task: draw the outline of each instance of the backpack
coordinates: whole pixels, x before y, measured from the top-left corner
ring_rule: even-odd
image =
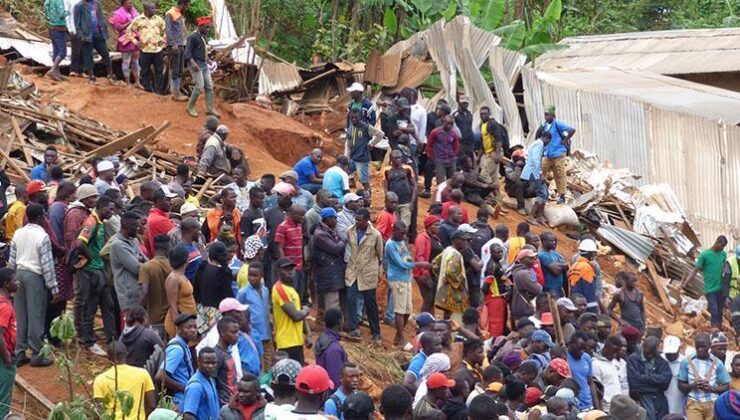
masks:
[[[164,388],[164,363],[166,359],[166,349],[171,346],[179,346],[185,354],[190,354],[190,349],[183,345],[177,341],[172,341],[166,345],[165,349],[163,349],[157,344],[153,353],[145,363],[144,367],[149,373],[152,378],[158,393],[160,389]],[[193,366],[188,363],[188,376],[191,377],[195,372]],[[170,396],[174,395],[170,390],[166,390],[166,394]]]
[[[334,402],[334,403],[337,408],[337,418],[341,419],[342,418],[343,410],[343,404],[338,396],[334,394],[332,394],[329,398],[330,400]]]

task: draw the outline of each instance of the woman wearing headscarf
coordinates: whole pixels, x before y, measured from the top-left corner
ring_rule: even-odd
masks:
[[[425,231],[418,236],[415,241],[414,258],[415,262],[427,262],[431,263],[444,249],[439,238],[439,229],[441,221],[441,217],[434,215],[428,215],[424,220],[424,225]],[[420,268],[415,268],[413,271],[414,278],[417,282],[423,300],[421,312],[427,312],[432,313],[434,308],[434,301],[436,290],[436,280],[431,274],[430,269]]]
[[[412,407],[416,407],[419,401],[426,395],[428,390],[426,382],[429,377],[430,376],[435,373],[440,373],[447,374],[451,368],[450,358],[444,353],[433,353],[435,354],[429,355],[421,369],[419,375],[417,391],[415,395]]]
[[[490,246],[490,257],[484,271],[485,275],[481,288],[484,296],[484,303],[486,318],[483,323],[492,337],[496,337],[505,335],[507,328],[507,298],[509,294],[510,287],[505,279],[502,265],[500,261],[503,256],[504,250],[501,245],[495,243]]]
[[[249,283],[248,278],[249,264],[254,261],[262,261],[266,246],[258,235],[251,235],[246,240],[244,244],[243,256],[244,261],[239,270],[236,277],[236,280],[239,290],[243,288]]]

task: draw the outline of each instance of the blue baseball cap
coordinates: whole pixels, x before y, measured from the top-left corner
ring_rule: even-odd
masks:
[[[542,330],[536,330],[532,332],[531,341],[536,342],[542,342],[546,344],[549,349],[555,345],[550,336],[546,331]]]
[[[337,213],[335,209],[330,207],[327,207],[320,210],[320,217],[323,219],[334,217],[337,217]]]
[[[430,313],[426,312],[421,312],[415,319],[416,324],[420,327],[424,327],[425,326],[436,322],[436,320]]]

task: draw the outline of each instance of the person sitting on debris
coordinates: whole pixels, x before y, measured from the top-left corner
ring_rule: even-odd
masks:
[[[694,279],[700,269],[704,280],[704,291],[708,304],[708,309],[711,315],[711,325],[713,330],[721,330],[722,318],[726,298],[722,293],[722,270],[727,258],[724,249],[727,245],[728,241],[724,235],[719,235],[712,247],[702,252],[699,256],[696,262],[696,266],[687,278],[681,285],[680,290]]]
[[[552,170],[554,174],[558,196],[558,204],[564,204],[567,187],[566,156],[570,154],[571,140],[576,130],[570,126],[556,119],[555,110],[555,106],[549,106],[545,113],[545,121],[542,125],[544,132],[548,132],[552,141],[545,147],[544,154],[544,158],[542,162],[542,170],[544,177]]]
[[[104,19],[101,3],[99,0],[84,0],[75,5],[73,12],[73,20],[75,24],[75,36],[83,42],[81,48],[83,60],[84,70],[88,77],[90,83],[96,83],[96,78],[93,69],[93,49],[102,57],[102,63],[106,66],[108,78],[111,83],[115,83],[113,73],[112,64],[106,43],[108,38],[108,27]]]
[[[312,150],[310,154],[297,162],[293,169],[298,175],[298,186],[309,191],[312,194],[316,194],[317,191],[322,188],[323,178],[317,165],[321,162],[323,155],[322,150],[317,148]]]
[[[219,125],[214,133],[210,135],[203,147],[203,151],[200,157],[198,168],[198,177],[202,178],[211,177],[216,177],[222,174],[231,174],[231,168],[228,157],[229,147],[226,143],[230,129],[225,125]]]
[[[346,132],[346,149],[345,154],[350,158],[350,170],[358,172],[360,182],[366,190],[370,190],[370,185],[369,164],[371,160],[370,148],[379,142],[384,137],[384,133],[361,119],[361,110],[355,108],[350,111],[349,116],[349,123]]]
[[[205,91],[205,99],[207,111],[207,115],[211,115],[220,118],[214,107],[214,98],[213,83],[211,77],[211,67],[215,65],[208,56],[207,51],[208,46],[207,43],[212,21],[210,16],[202,16],[197,19],[198,29],[188,37],[184,53],[184,59],[188,66],[194,85],[187,107],[187,113],[193,117],[197,117],[198,113],[196,107],[196,102],[202,91]]]
[[[348,105],[347,111],[346,126],[349,131],[351,120],[351,114],[354,109],[360,111],[360,120],[365,123],[369,124],[371,126],[375,126],[377,118],[376,115],[376,108],[372,101],[363,95],[365,90],[364,86],[358,82],[354,82],[347,90],[350,94],[350,101]]]
[[[49,180],[48,176],[51,168],[56,165],[58,158],[58,153],[56,147],[51,145],[46,148],[44,155],[44,161],[37,165],[32,168],[30,175],[31,180],[37,180],[45,182],[48,182]]]
[[[203,150],[207,141],[216,131],[219,125],[219,119],[212,115],[207,117],[204,123],[203,127],[201,127],[198,137],[196,148],[197,157],[199,160],[202,156]]]
[[[462,170],[464,177],[464,181],[461,189],[464,195],[466,201],[476,206],[487,209],[490,214],[495,218],[500,214],[505,213],[499,202],[500,201],[499,190],[499,185],[486,181],[478,172],[474,165],[473,157],[469,156],[463,156],[461,160]]]
[[[335,165],[328,169],[324,174],[322,182],[322,188],[329,191],[335,197],[337,197],[339,204],[344,204],[344,194],[349,193],[349,159],[344,155],[339,155],[336,159]]]

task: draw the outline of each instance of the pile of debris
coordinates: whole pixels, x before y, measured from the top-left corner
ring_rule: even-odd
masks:
[[[640,178],[627,169],[615,169],[595,155],[578,150],[570,158],[570,188],[576,196],[570,205],[580,216],[580,220],[595,231],[600,238],[636,262],[640,270],[646,270],[666,311],[675,316],[674,307],[679,306],[683,313],[703,313],[703,279],[700,273],[680,290],[680,286],[694,268],[694,261],[700,251],[701,244],[696,233],[672,189],[667,184],[653,184],[638,186],[636,181]]]
[[[186,159],[170,151],[156,149],[156,139],[170,124],[167,120],[158,127],[148,125],[129,133],[112,129],[98,122],[72,112],[57,104],[42,105],[34,85],[25,80],[9,65],[0,66],[0,167],[4,168],[13,183],[30,181],[29,175],[33,166],[43,161],[44,150],[52,143],[58,148],[59,162],[67,179],[76,180],[88,173],[91,167],[90,161],[96,157],[119,156],[122,171],[129,179],[129,195],[134,196],[138,185],[148,179],[158,179],[168,182],[176,173],[176,166]],[[214,180],[209,180],[202,185],[194,186],[199,198],[209,197],[216,191],[210,188]]]

